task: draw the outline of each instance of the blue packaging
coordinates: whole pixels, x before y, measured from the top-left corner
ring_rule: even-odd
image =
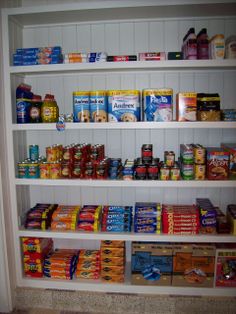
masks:
[[[22,124],[31,122],[30,121],[29,109],[31,104],[31,100],[33,96],[33,94],[31,91],[31,86],[26,84],[21,84],[17,87],[16,92],[16,107],[17,123]]]
[[[90,114],[91,118],[91,122],[107,122],[107,92],[102,90],[97,90],[99,91],[92,91],[90,92],[89,105]]]

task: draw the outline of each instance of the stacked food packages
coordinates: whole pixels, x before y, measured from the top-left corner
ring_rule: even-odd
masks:
[[[28,277],[43,277],[43,270],[44,260],[47,255],[52,251],[53,247],[53,243],[52,239],[32,238],[28,238],[24,237],[26,238],[22,238],[23,256],[24,274]]]
[[[100,250],[93,250],[81,249],[79,252],[79,257],[77,266],[76,271],[76,276],[77,278],[88,279],[99,279],[100,277],[100,271],[101,267],[100,258]]]
[[[56,249],[56,250],[50,253],[45,259],[44,264],[44,268],[43,270],[44,276],[54,279],[63,279],[70,280],[73,278],[76,268],[76,266],[78,258],[78,250],[70,249]]]
[[[126,259],[125,254],[125,241],[107,241],[105,240],[101,242],[101,278],[103,282],[112,283],[123,283],[125,279],[125,265]]]
[[[78,216],[77,229],[77,230],[84,231],[92,232],[96,232],[100,229],[100,225],[102,210],[102,206],[98,205],[84,205],[80,211]]]
[[[201,233],[205,233],[212,234],[216,233],[217,215],[216,209],[215,208],[212,204],[210,200],[206,198],[197,198],[196,200],[196,204],[199,210],[201,227],[200,226]]]
[[[194,205],[174,205],[162,204],[162,232],[168,234],[176,234],[185,235],[198,234],[200,225],[199,224],[199,213],[197,207]]]
[[[80,206],[79,206],[59,205],[55,211],[53,212],[51,224],[51,230],[62,230],[64,231],[75,230],[77,224],[78,214],[80,210]]]
[[[134,223],[134,232],[139,233],[155,233],[160,234],[161,232],[161,227],[162,223],[161,218],[161,206],[159,203],[143,202],[138,202],[135,204]]]
[[[101,230],[107,232],[131,232],[132,222],[132,206],[104,206],[103,208],[102,219]]]

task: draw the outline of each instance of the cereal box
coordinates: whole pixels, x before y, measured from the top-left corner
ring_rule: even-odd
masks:
[[[218,287],[236,287],[236,246],[235,244],[231,246],[233,247],[221,248],[217,248],[216,253],[215,282],[215,286]]]
[[[235,179],[236,179],[236,143],[221,143],[221,146],[224,150],[229,152],[230,154],[230,171],[230,178]]]
[[[224,180],[228,179],[229,173],[229,157],[230,153],[221,148],[209,147],[211,148],[207,148],[207,179],[212,180]]]

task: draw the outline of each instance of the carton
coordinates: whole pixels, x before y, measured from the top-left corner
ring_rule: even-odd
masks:
[[[226,151],[230,153],[230,160],[229,171],[230,179],[236,179],[236,143],[221,143],[221,147]]]
[[[215,286],[218,287],[236,287],[236,246],[235,244],[233,245],[227,245],[227,248],[217,248],[216,251],[216,256],[215,275]]]
[[[150,285],[167,286],[171,285],[172,269],[172,245],[166,244],[134,242],[132,244],[131,275],[131,284],[138,285]]]
[[[178,93],[176,96],[176,120],[179,121],[196,121],[197,119],[197,94],[193,92],[189,92],[187,93]]]
[[[180,286],[203,287],[212,287],[214,279],[215,255],[215,246],[213,245],[182,244],[174,245],[173,250],[173,269],[172,286]]]

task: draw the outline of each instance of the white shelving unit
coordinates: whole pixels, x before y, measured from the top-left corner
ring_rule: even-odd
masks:
[[[200,143],[206,146],[219,146],[221,142],[236,142],[236,122],[205,122],[183,123],[178,122],[156,123],[143,122],[133,123],[91,123],[85,124],[67,123],[64,132],[57,132],[54,124],[16,124],[15,111],[15,89],[22,81],[32,86],[33,92],[43,95],[50,92],[55,95],[61,112],[69,114],[72,110],[72,92],[76,90],[117,89],[140,89],[154,87],[172,87],[175,93],[179,91],[218,92],[221,96],[222,108],[236,108],[235,84],[236,80],[236,60],[214,60],[142,62],[128,62],[81,64],[68,64],[15,67],[11,65],[11,56],[16,48],[61,45],[64,53],[74,51],[105,51],[110,55],[131,54],[148,51],[179,51],[183,37],[189,27],[194,26],[197,33],[202,27],[207,27],[210,36],[223,32],[227,38],[236,29],[235,1],[183,1],[86,1],[79,3],[8,9],[2,11],[2,32],[4,47],[4,69],[6,146],[8,158],[8,185],[10,190],[11,200],[12,231],[14,235],[16,275],[18,286],[61,289],[139,293],[230,296],[235,295],[235,289],[162,287],[133,286],[128,277],[125,284],[115,284],[109,285],[98,282],[91,283],[75,280],[69,282],[43,279],[37,280],[25,278],[19,265],[22,259],[21,254],[20,238],[25,236],[52,237],[59,247],[89,243],[90,248],[97,247],[100,240],[107,239],[133,241],[188,242],[211,243],[235,243],[236,237],[231,235],[221,235],[173,236],[169,235],[125,234],[37,231],[24,230],[19,221],[26,211],[37,202],[49,202],[71,204],[84,204],[88,203],[132,205],[136,201],[156,201],[168,203],[193,203],[196,197],[208,197],[223,209],[230,203],[236,203],[236,181],[161,181],[57,180],[17,179],[15,170],[16,163],[26,157],[28,144],[39,144],[43,155],[45,147],[56,143],[69,144],[73,142],[105,143],[107,155],[111,157],[133,158],[139,156],[142,143],[153,143],[154,155],[162,158],[164,150],[174,150],[178,157],[180,143]]]

